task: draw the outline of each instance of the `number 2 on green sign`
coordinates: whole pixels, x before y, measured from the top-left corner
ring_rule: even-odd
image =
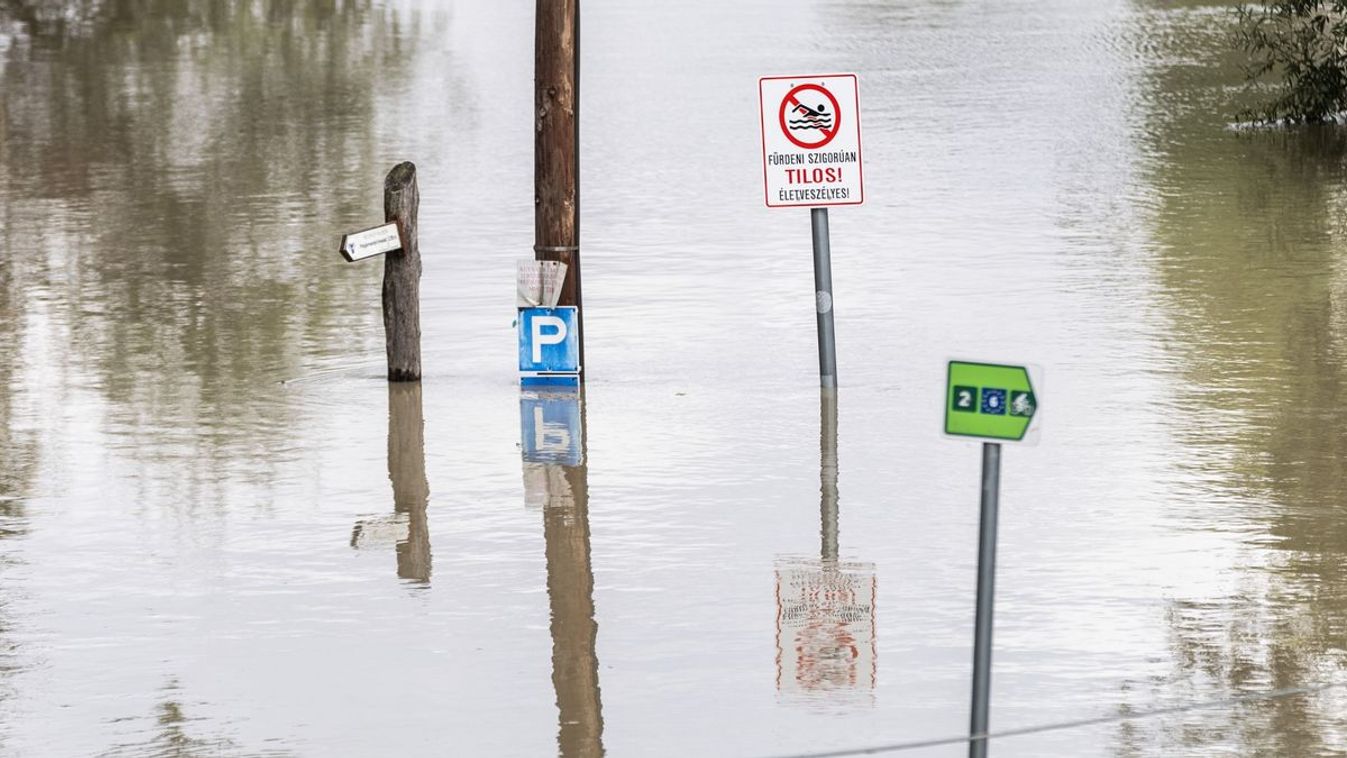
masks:
[[[978,388],[970,386],[953,386],[953,409],[957,411],[968,412],[976,412],[977,408]]]

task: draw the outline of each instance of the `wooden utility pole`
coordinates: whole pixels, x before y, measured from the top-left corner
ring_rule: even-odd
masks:
[[[581,383],[584,379],[584,339],[579,234],[579,170],[578,135],[580,26],[579,21],[579,0],[537,0],[535,44],[535,259],[562,261],[567,267],[558,305],[577,307],[580,338]]]
[[[420,343],[421,331],[419,313],[419,281],[422,271],[417,236],[417,220],[419,197],[415,166],[410,162],[403,162],[394,167],[386,177],[384,188],[385,221],[397,223],[401,249],[386,253],[382,295],[389,382],[420,381],[422,372]]]

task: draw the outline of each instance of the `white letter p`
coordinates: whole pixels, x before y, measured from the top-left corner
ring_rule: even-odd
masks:
[[[562,343],[568,334],[565,322],[561,318],[554,316],[537,316],[532,319],[532,359],[535,364],[542,362],[542,349],[544,345],[553,345]],[[553,327],[555,331],[547,334],[543,333],[543,327]]]

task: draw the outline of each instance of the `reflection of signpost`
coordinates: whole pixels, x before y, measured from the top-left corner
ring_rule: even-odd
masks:
[[[837,391],[825,388],[820,395],[820,474],[821,560],[784,557],[776,563],[777,645],[777,690],[787,696],[825,695],[832,702],[869,701],[876,682],[876,654],[875,615],[876,571],[872,563],[839,562],[838,454]]]
[[[848,693],[867,700],[876,685],[875,608],[876,576],[873,564],[783,558],[776,566],[777,626],[777,680],[779,692],[786,696],[825,693],[845,699]]]
[[[986,736],[989,726],[995,568],[999,499],[1000,441],[1020,441],[1024,439],[1039,408],[1027,367],[973,362],[949,361],[945,400],[945,432],[951,435],[984,438],[983,450],[977,596],[969,751],[970,758],[986,758],[988,748]]]

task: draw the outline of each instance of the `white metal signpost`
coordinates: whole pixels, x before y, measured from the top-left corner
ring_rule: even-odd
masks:
[[[827,206],[860,205],[864,199],[858,79],[855,74],[761,77],[759,83],[765,202],[768,207],[811,207],[821,387],[836,387],[836,366],[830,255]]]
[[[343,236],[340,246],[340,252],[348,262],[352,262],[401,249],[402,245],[396,222],[390,222],[377,227],[349,234]]]

